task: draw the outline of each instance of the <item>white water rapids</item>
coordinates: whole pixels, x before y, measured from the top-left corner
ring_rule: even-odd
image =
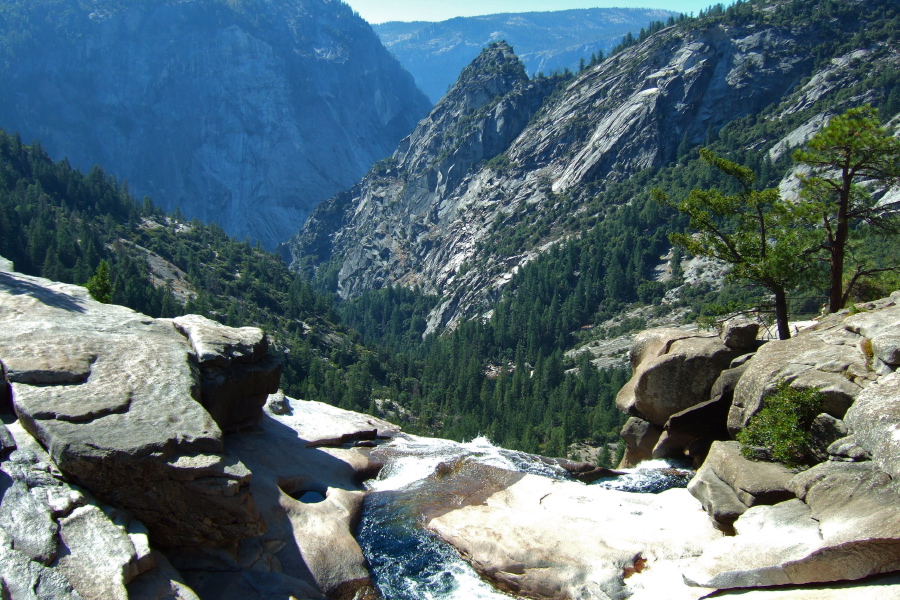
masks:
[[[548,465],[532,455],[498,448],[482,437],[467,443],[459,443],[447,440],[401,435],[376,451],[386,464],[378,478],[368,482],[367,486],[372,493],[367,500],[358,538],[372,569],[375,581],[385,598],[391,600],[509,600],[510,596],[496,590],[484,581],[453,549],[421,526],[421,516],[402,501],[409,494],[428,494],[428,479],[442,464],[449,464],[463,458],[511,471],[524,472],[556,479],[569,479],[567,473],[555,464]],[[684,485],[686,481],[676,481],[663,471],[673,466],[669,461],[649,461],[617,478],[601,480],[591,485],[626,491],[655,492],[674,485]]]

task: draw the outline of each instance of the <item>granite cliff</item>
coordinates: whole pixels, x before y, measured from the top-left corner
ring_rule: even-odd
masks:
[[[269,249],[295,233],[318,202],[353,184],[377,160],[389,154],[430,107],[409,74],[387,52],[369,26],[340,1],[310,0],[218,2],[213,0],[116,2],[112,1],[48,0],[28,3],[0,3],[0,75],[5,82],[0,91],[0,127],[19,132],[25,141],[39,139],[49,154],[86,171],[97,163],[126,181],[136,196],[150,195],[159,206],[220,225],[234,237],[258,239]]]
[[[866,18],[883,19],[881,3],[854,12],[855,23],[824,16],[813,1],[788,4],[744,3],[734,17],[714,17],[666,28],[569,80],[517,79],[514,86],[488,87],[492,72],[517,68],[509,49],[499,44],[485,50],[391,159],[379,164],[354,188],[323,203],[285,251],[300,265],[324,269],[326,283],[345,298],[391,283],[417,287],[442,296],[444,301],[430,314],[430,331],[440,330],[489,311],[505,285],[525,265],[560,242],[585,235],[585,231],[570,224],[587,215],[601,222],[611,209],[604,197],[619,184],[647,191],[655,174],[665,173],[670,181],[680,177],[675,162],[686,158],[685,150],[715,140],[739,140],[733,150],[744,152],[749,148],[776,163],[790,158],[786,150],[804,143],[832,115],[864,102],[882,102],[888,91],[883,82],[900,65],[900,56],[887,40],[841,37],[845,27],[866,27]],[[510,251],[500,252],[494,240],[515,229],[525,241]],[[792,13],[799,5],[811,18],[798,22]],[[425,134],[441,121],[444,137]],[[631,200],[627,193],[615,197],[621,206]],[[467,99],[484,96],[479,106],[470,106]]]

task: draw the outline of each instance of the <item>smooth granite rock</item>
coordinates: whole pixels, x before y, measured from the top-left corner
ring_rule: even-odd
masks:
[[[675,329],[654,329],[639,333],[635,339],[631,355],[631,361],[634,374],[618,394],[616,401],[617,407],[622,411],[662,427],[672,415],[709,399],[712,386],[737,355],[736,351],[724,345],[717,336],[691,333]]]
[[[749,349],[755,347],[759,330],[759,323],[749,321],[740,319],[733,319],[726,322],[722,334],[723,342],[726,346],[737,349]]]
[[[172,563],[183,575],[186,582],[200,597],[224,600],[267,600],[274,597],[321,598],[374,598],[374,587],[361,549],[353,534],[361,514],[364,479],[376,476],[381,465],[368,457],[368,449],[317,446],[311,441],[337,438],[364,430],[376,430],[381,436],[396,433],[399,428],[378,419],[319,403],[300,401],[276,393],[266,406],[265,415],[256,427],[228,435],[228,449],[253,472],[250,488],[266,527],[264,535],[241,541],[232,553],[185,549],[167,552]]]
[[[835,314],[829,316],[813,329],[787,340],[776,340],[766,343],[756,354],[737,385],[728,424],[730,433],[734,435],[746,426],[750,418],[761,409],[764,397],[773,393],[779,384],[784,381],[796,388],[816,388],[824,397],[822,411],[840,420],[862,390],[879,377],[869,368],[866,357],[860,349],[861,336],[845,328],[843,322],[846,315]]]
[[[890,476],[879,469],[873,462],[860,463],[826,462],[799,474],[788,484],[798,498],[771,506],[757,506],[750,509],[735,522],[736,536],[712,543],[700,559],[684,573],[688,583],[706,588],[741,588],[859,580],[874,575],[900,570],[900,513],[896,509],[900,496],[900,489]]]
[[[734,521],[748,510],[748,506],[742,502],[733,488],[720,479],[709,463],[704,463],[689,483],[687,489],[701,504],[710,517],[714,526],[729,535],[734,535]]]
[[[845,421],[853,433],[855,443],[866,451],[881,468],[895,478],[900,478],[900,373],[894,373],[884,377],[861,393],[852,407],[848,410]]]
[[[712,387],[710,400],[703,402],[672,415],[668,420],[658,442],[653,450],[653,458],[663,458],[688,456],[694,460],[696,464],[702,464],[713,441],[730,439],[727,428],[727,421],[736,385],[746,368],[746,364],[723,371]]]
[[[426,518],[427,527],[455,547],[481,575],[505,591],[531,598],[603,599],[627,597],[629,587],[641,585],[645,577],[677,567],[700,555],[705,547],[721,537],[685,489],[675,489],[656,494],[639,494],[602,489],[573,482],[555,481],[532,475],[515,474],[485,465],[462,464],[444,481],[447,497],[456,499],[451,506],[436,497],[434,510]],[[482,483],[476,491],[467,486],[474,480]]]
[[[794,477],[794,472],[777,463],[754,461],[741,456],[741,443],[733,441],[719,441],[712,444],[704,466],[708,465],[722,481],[732,488],[740,500],[748,507],[764,504],[774,504],[793,498],[794,494],[788,487],[788,483]]]
[[[126,308],[94,302],[83,288],[14,273],[0,272],[0,348],[13,382],[15,407],[22,426],[47,449],[54,462],[65,475],[111,504],[129,509],[149,528],[156,544],[168,546],[214,543],[258,535],[264,528],[248,488],[251,473],[236,459],[223,455],[222,432],[199,401],[199,378],[191,364],[192,348],[169,321],[152,319]]]

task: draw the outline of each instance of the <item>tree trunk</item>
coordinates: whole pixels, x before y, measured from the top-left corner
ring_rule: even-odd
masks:
[[[843,186],[839,193],[837,218],[830,260],[830,287],[829,312],[834,313],[844,308],[843,281],[843,276],[846,244],[849,236],[849,220],[848,216],[852,181],[852,176],[845,167],[843,173]]]
[[[774,289],[774,305],[779,339],[784,340],[789,339],[791,336],[789,327],[787,305],[785,290],[779,286]]]

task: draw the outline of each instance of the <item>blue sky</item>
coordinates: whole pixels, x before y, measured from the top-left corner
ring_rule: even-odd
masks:
[[[469,16],[513,12],[546,11],[579,8],[612,7],[641,8],[658,8],[695,14],[719,0],[520,0],[344,0],[365,19],[371,23],[380,23],[390,21],[440,21],[459,16]]]

